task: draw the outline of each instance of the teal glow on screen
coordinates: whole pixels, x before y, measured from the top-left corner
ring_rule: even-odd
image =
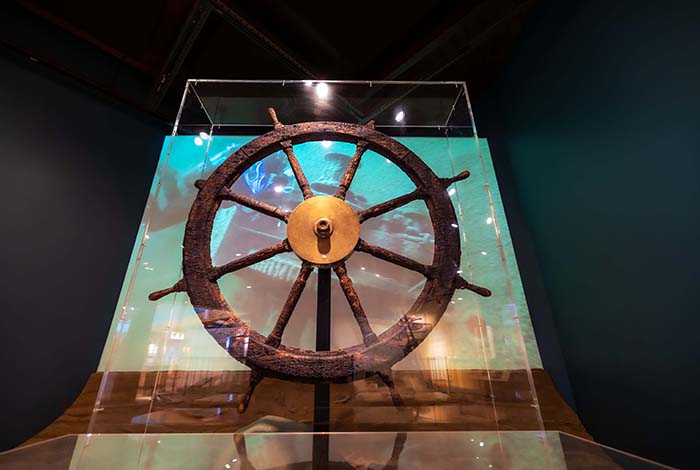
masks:
[[[473,176],[449,188],[462,231],[462,270],[465,278],[494,292],[487,300],[467,291],[457,291],[445,315],[421,346],[394,367],[400,369],[422,369],[428,362],[438,360],[455,369],[516,369],[541,366],[540,360],[486,142],[467,138],[413,138],[397,138],[426,162],[440,178],[468,169]],[[224,159],[254,137],[214,136],[206,141],[189,136],[166,138],[151,193],[99,370],[136,370],[170,368],[189,370],[240,370],[246,367],[233,359],[206,333],[184,292],[153,303],[147,299],[148,293],[171,286],[181,277],[182,243],[188,212],[197,191],[193,182],[210,174]],[[299,259],[289,252],[219,279],[222,293],[237,315],[262,334],[270,333],[299,269]],[[395,323],[410,307],[425,283],[423,276],[361,253],[354,253],[347,261],[348,270],[375,332],[379,333]],[[285,223],[231,202],[223,202],[215,219],[211,244],[212,264],[220,265],[282,241],[287,236]],[[426,205],[420,199],[362,224],[362,239],[430,265],[433,253],[433,231]],[[284,154],[277,151],[249,168],[230,188],[235,192],[291,211],[303,198]],[[372,151],[365,153],[345,200],[358,211],[412,191],[416,187],[396,165]],[[356,146],[345,143],[325,141],[295,145],[295,152],[315,194],[333,195]],[[313,350],[315,342],[315,278],[313,274],[286,329],[282,342],[290,346]],[[340,288],[334,281],[332,292],[332,349],[362,343],[361,335]],[[500,241],[496,235],[496,222],[500,230]]]

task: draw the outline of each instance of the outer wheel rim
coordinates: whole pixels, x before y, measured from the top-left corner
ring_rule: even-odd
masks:
[[[454,280],[459,264],[461,254],[456,217],[449,196],[437,176],[412,152],[400,143],[380,132],[366,126],[331,122],[314,122],[279,127],[247,144],[234,153],[206,180],[194,202],[188,219],[183,246],[183,271],[189,297],[207,330],[230,355],[241,362],[268,375],[309,382],[354,380],[363,376],[357,372],[373,373],[387,370],[422,342],[429,332],[424,328],[417,330],[411,322],[413,316],[423,316],[433,328],[444,313],[456,288]],[[319,140],[331,140],[355,143],[365,140],[368,149],[372,150],[393,162],[413,181],[417,188],[425,191],[425,199],[434,229],[434,277],[427,278],[422,291],[405,316],[378,336],[377,342],[369,346],[361,344],[332,351],[308,351],[283,345],[273,347],[266,344],[266,337],[252,329],[236,315],[223,297],[216,281],[210,281],[206,274],[212,267],[210,251],[211,228],[221,201],[218,195],[222,188],[229,187],[251,165],[278,150],[282,142],[291,141],[292,145]],[[225,348],[226,338],[230,338],[229,347]]]

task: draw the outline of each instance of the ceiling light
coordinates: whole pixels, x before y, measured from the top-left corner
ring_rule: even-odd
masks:
[[[325,99],[328,97],[329,93],[329,88],[327,84],[322,82],[316,85],[316,92],[319,99]]]
[[[397,122],[401,122],[404,120],[405,114],[403,110],[399,110],[396,114],[395,117],[395,121]]]
[[[209,135],[208,133],[204,132],[200,132],[199,135],[200,138],[204,140],[208,140],[210,136]]]
[[[304,80],[304,85],[307,87],[312,87],[313,85],[313,81],[311,80]]]

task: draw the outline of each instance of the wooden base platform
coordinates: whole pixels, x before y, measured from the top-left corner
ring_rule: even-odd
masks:
[[[103,373],[94,373],[73,405],[60,417],[24,444],[35,443],[67,434],[88,433],[232,433],[270,416],[291,424],[287,430],[310,430],[313,417],[313,386],[265,378],[256,389],[248,410],[242,416],[236,409],[239,397],[247,390],[249,373],[237,371],[218,372],[208,371],[161,371],[157,372],[113,372],[108,374],[102,399],[96,408],[95,404]],[[516,430],[539,429],[537,414],[530,397],[527,374],[523,370],[491,371],[490,380],[484,370],[449,370],[436,377],[425,371],[394,371],[395,380],[406,406],[399,409],[392,404],[388,390],[379,380],[371,379],[331,386],[330,430],[335,431]],[[546,430],[559,430],[587,439],[591,439],[575,413],[563,400],[545,370],[535,368],[532,372],[537,392],[543,424]]]

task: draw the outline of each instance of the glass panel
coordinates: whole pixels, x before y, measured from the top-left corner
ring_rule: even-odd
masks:
[[[671,468],[640,457],[589,441],[564,433],[559,433],[559,439],[562,453],[569,469],[584,469],[588,468],[617,470],[618,469],[641,470],[649,470],[665,468]]]
[[[0,468],[7,470],[28,470],[40,467],[47,470],[62,470],[70,468],[76,453],[82,449],[84,444],[81,436],[72,435],[68,435],[59,438],[46,441],[41,443],[20,447],[6,452],[0,453]]]
[[[223,434],[113,434],[69,436],[0,454],[0,467],[4,469],[47,468],[52,470],[131,469],[186,469],[199,468],[231,470],[296,469],[318,468],[327,469],[343,468],[370,469],[501,469],[514,470],[547,469],[646,470],[671,468],[558,432],[389,432],[384,433],[271,433]]]
[[[90,427],[90,432],[232,432],[250,428],[284,432],[320,430],[344,431],[471,430],[543,429],[530,369],[541,366],[485,140],[476,136],[463,83],[349,82],[247,82],[191,80],[172,134],[166,140],[100,368],[104,375]],[[359,228],[362,244],[331,277],[329,289],[317,268],[306,277],[297,254],[285,245],[289,214],[304,201],[304,178],[313,196],[334,196],[353,162],[359,162],[340,204],[365,219]],[[204,180],[213,181],[224,171],[232,171],[216,190],[216,210],[210,213],[211,238],[199,257],[211,257],[211,267],[195,268],[209,276],[204,293],[214,292],[208,305],[191,305],[192,286],[183,284],[182,257],[186,220]],[[351,131],[317,133],[286,146],[282,141],[262,147],[258,154],[245,145],[274,128],[268,108],[273,106],[285,132],[303,121],[341,121],[356,125]],[[279,368],[304,363],[318,344],[318,295],[330,301],[329,348],[338,352],[326,362],[314,362],[303,380],[294,381]],[[263,378],[250,395],[251,364],[268,364]],[[228,324],[218,315],[229,306],[246,326]],[[283,349],[279,357],[269,346],[273,331],[278,331]],[[197,239],[203,222],[188,229],[188,240]],[[313,383],[323,372],[333,384]],[[306,280],[299,296],[289,296],[294,289]],[[483,298],[477,285],[493,293]],[[268,354],[280,362],[265,363]]]

